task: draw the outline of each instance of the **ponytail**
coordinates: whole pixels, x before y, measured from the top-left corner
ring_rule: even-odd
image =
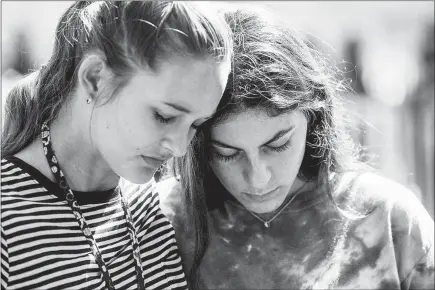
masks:
[[[35,100],[37,84],[39,80],[39,71],[36,71],[26,76],[15,85],[8,94],[5,105],[1,141],[1,157],[12,156],[23,149],[35,139],[39,131],[35,124],[38,124],[39,116],[37,107],[37,103]]]

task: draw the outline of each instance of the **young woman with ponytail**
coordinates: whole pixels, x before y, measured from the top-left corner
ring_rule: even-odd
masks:
[[[230,32],[224,20],[210,13],[195,2],[149,1],[77,1],[63,14],[57,27],[53,52],[46,66],[25,77],[10,93],[7,99],[2,133],[1,218],[1,289],[170,289],[187,288],[172,227],[159,208],[159,200],[151,176],[170,157],[183,155],[197,128],[214,113],[224,90],[229,72],[232,47]],[[128,186],[119,186],[121,179],[130,181]]]

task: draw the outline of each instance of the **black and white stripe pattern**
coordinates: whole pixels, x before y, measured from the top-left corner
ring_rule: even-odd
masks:
[[[42,181],[42,175],[32,174],[37,170],[16,159],[3,160],[1,172],[1,231],[1,281],[2,289],[104,289],[105,285],[91,251],[68,205],[59,194],[60,189],[56,190],[48,179]],[[158,196],[150,183],[142,186],[132,185],[122,190],[128,199],[133,220],[138,236],[145,277],[146,289],[186,289],[186,284],[172,226],[160,210]],[[109,199],[84,202],[78,198],[80,207],[98,243],[116,289],[137,289],[137,284],[131,243],[118,194],[112,194]]]

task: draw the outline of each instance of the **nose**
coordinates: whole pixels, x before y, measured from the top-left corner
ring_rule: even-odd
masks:
[[[166,136],[165,137],[162,142],[162,147],[169,151],[172,156],[177,157],[181,157],[185,155],[187,151],[187,149],[194,135],[194,131],[190,129],[186,132],[185,130],[175,130],[171,133]]]
[[[244,176],[246,181],[252,189],[256,189],[261,190],[265,188],[269,182],[271,178],[271,172],[266,161],[260,159],[260,156],[253,158],[249,158],[249,161],[244,172]]]

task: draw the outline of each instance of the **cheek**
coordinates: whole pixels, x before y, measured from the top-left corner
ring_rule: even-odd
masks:
[[[241,169],[237,166],[232,164],[216,161],[210,162],[210,165],[212,170],[215,175],[221,183],[228,191],[232,192],[236,192],[238,187],[242,185],[243,183]]]
[[[302,159],[304,155],[305,148],[305,144],[298,144],[298,146],[295,146],[291,148],[290,149],[282,159],[289,165],[287,166],[296,167],[297,167],[301,164],[299,164]]]
[[[150,144],[154,144],[160,141],[161,132],[150,115],[143,112],[138,111],[137,108],[131,108],[129,109],[121,110],[117,110],[116,115],[116,129],[117,133],[122,140],[127,143],[132,145],[132,147],[141,148]]]
[[[273,173],[276,180],[282,183],[286,183],[290,182],[290,184],[299,171],[302,161],[304,154],[305,144],[298,144],[298,146],[293,147],[286,151],[281,153],[275,158],[275,162],[276,166],[274,168]]]
[[[274,164],[271,167],[275,181],[284,181],[290,179],[294,172],[299,170],[299,165],[297,161],[296,155],[292,154],[292,152],[283,152],[283,154],[274,158],[275,160]]]

